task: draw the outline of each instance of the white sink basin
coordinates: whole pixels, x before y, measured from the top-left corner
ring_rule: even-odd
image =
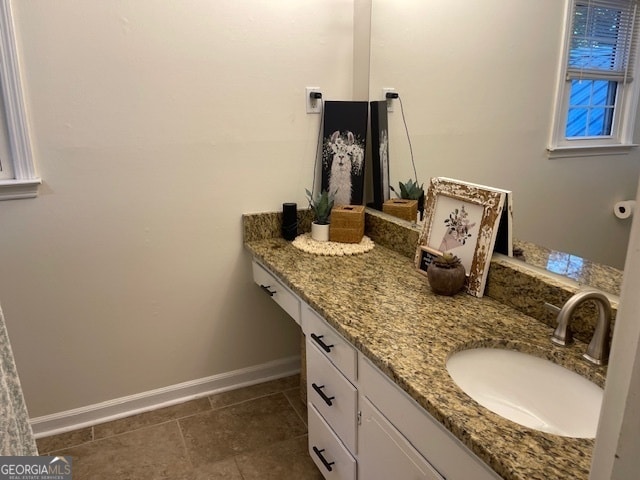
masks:
[[[536,430],[568,437],[585,438],[595,438],[602,401],[603,391],[600,387],[576,373],[545,359],[517,351],[488,348],[479,348],[460,351],[452,355],[447,362],[447,370],[455,382],[462,390],[479,403],[490,410],[516,423]]]

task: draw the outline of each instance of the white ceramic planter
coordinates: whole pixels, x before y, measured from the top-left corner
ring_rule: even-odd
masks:
[[[323,242],[329,241],[329,230],[330,224],[323,225],[313,222],[311,226],[311,238],[316,241]]]

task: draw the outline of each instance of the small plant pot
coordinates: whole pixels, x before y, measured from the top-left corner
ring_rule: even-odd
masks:
[[[330,229],[330,224],[319,224],[314,221],[311,226],[311,238],[316,241],[320,242],[324,242],[329,241]]]
[[[440,295],[452,296],[459,292],[464,287],[465,279],[465,270],[464,266],[460,264],[453,268],[444,268],[431,264],[427,270],[427,275],[430,286],[433,292]]]

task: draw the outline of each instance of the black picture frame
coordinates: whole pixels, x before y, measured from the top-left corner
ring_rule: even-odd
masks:
[[[371,150],[373,186],[373,209],[382,210],[384,202],[390,199],[389,170],[389,153],[387,100],[370,102],[371,122]]]
[[[321,189],[326,190],[335,195],[335,205],[362,205],[364,197],[364,187],[365,157],[369,102],[343,101],[325,101],[324,109]]]

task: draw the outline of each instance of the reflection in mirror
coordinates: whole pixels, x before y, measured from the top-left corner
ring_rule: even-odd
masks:
[[[543,245],[553,251],[564,252],[605,265],[623,268],[631,222],[614,218],[613,205],[620,200],[634,198],[640,173],[640,155],[634,149],[627,155],[589,156],[549,160],[546,152],[554,106],[557,71],[563,35],[564,2],[553,0],[501,0],[430,2],[418,0],[372,0],[369,90],[369,100],[382,100],[382,88],[393,88],[400,94],[416,164],[418,181],[427,185],[431,177],[443,176],[514,191],[514,237],[533,245]],[[395,186],[414,177],[400,103],[394,100],[394,111],[388,114],[390,183]]]
[[[532,243],[514,239],[514,244],[522,254],[522,260],[531,265],[545,270],[551,273],[563,276],[575,281],[581,286],[588,286],[600,289],[615,296],[619,296],[622,282],[623,271],[607,265],[603,265],[581,257],[567,253],[553,250]]]
[[[575,255],[546,248],[531,242],[513,239],[513,246],[514,256],[510,259],[501,254],[493,254],[500,256],[508,261],[526,262],[529,268],[560,277],[576,287],[587,286],[597,288],[613,296],[619,296],[623,277],[623,271],[614,267],[597,263]],[[371,215],[378,216],[389,220],[393,217],[393,221],[415,231],[417,238],[424,226],[424,222],[410,222],[394,216],[391,217],[382,212],[377,212],[370,208],[366,211]]]

